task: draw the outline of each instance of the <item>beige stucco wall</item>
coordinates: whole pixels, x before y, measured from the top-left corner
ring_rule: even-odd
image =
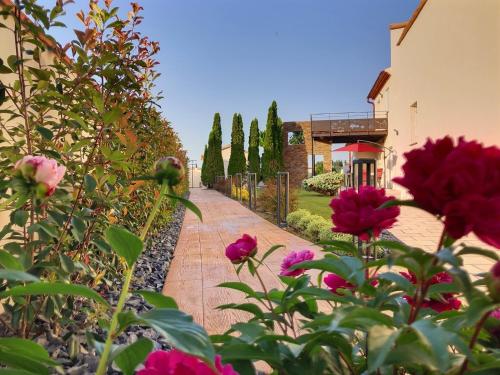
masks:
[[[500,0],[429,0],[400,45],[395,46],[403,29],[391,30],[391,55],[390,78],[375,101],[375,110],[389,110],[389,132],[385,145],[395,150],[389,160],[391,177],[400,176],[404,152],[421,145],[427,137],[434,138],[450,135],[456,137],[463,135],[470,139],[477,139],[488,145],[500,144]],[[417,106],[413,121],[410,106],[416,102]],[[413,132],[411,123],[415,124]]]
[[[4,28],[0,28],[0,57],[6,66],[7,64],[7,58],[12,55],[16,54],[14,39],[14,35],[11,30]],[[48,50],[40,55],[40,62],[41,66],[47,66],[53,62],[55,55]],[[12,85],[18,77],[17,74],[2,74],[0,77],[1,81],[7,86]],[[9,216],[10,212],[2,211],[0,214],[0,229],[9,222]],[[4,23],[8,28],[13,29],[15,24],[12,16],[5,19],[1,17],[0,22]],[[13,109],[14,105],[7,102],[0,106],[0,109],[4,110],[9,109]],[[33,66],[38,67],[38,63],[31,61],[27,64],[32,64]],[[0,122],[2,119],[2,114],[0,114]],[[12,126],[12,122],[7,125],[8,126]],[[29,44],[24,47],[29,48]],[[26,57],[30,58],[32,57],[28,56]],[[4,138],[8,139],[10,138],[6,137]]]

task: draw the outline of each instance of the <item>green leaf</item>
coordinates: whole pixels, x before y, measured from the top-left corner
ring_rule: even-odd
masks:
[[[47,366],[56,366],[59,364],[51,359],[45,349],[37,343],[25,339],[10,337],[12,338],[0,338],[0,364],[17,369],[21,369],[38,374],[49,374]]]
[[[393,282],[397,285],[403,290],[409,292],[407,291],[412,291],[416,288],[415,287],[411,282],[404,277],[402,275],[391,272],[388,272],[380,274],[377,275],[377,279],[387,280]]]
[[[335,240],[331,240],[329,241],[319,242],[319,244],[325,246],[324,250],[327,251],[333,251],[334,249],[338,249],[353,255],[357,257],[358,255],[358,249],[352,242],[346,241]]]
[[[416,202],[412,200],[403,200],[393,199],[395,200],[388,201],[377,208],[379,209],[386,208],[396,206],[407,206],[411,207],[420,208]]]
[[[37,375],[37,373],[36,373],[29,371],[18,369],[7,368],[3,368],[1,369],[0,370],[0,375]]]
[[[40,281],[39,280],[38,278],[28,273],[17,270],[7,269],[0,269],[0,279],[2,279],[12,281],[36,282]]]
[[[105,124],[111,124],[118,120],[122,114],[122,111],[117,107],[116,107],[111,110],[103,114],[103,120]]]
[[[51,140],[53,137],[54,136],[52,131],[46,128],[41,126],[37,126],[36,129],[42,136],[44,138],[48,140]]]
[[[80,242],[84,240],[86,229],[86,225],[84,221],[78,217],[74,216],[71,221],[72,222],[72,226],[71,231],[74,237]]]
[[[203,221],[202,216],[202,214],[200,210],[195,204],[188,200],[179,196],[170,193],[166,193],[165,195],[171,198],[180,202],[187,208],[193,212],[200,220],[201,221]]]
[[[11,215],[11,223],[21,227],[24,227],[27,222],[29,217],[29,213],[27,211],[21,210],[15,210]]]
[[[470,254],[479,255],[498,261],[500,258],[497,253],[496,251],[493,251],[485,249],[474,247],[464,247],[456,253],[457,256],[466,255]]]
[[[74,271],[75,267],[73,262],[71,258],[64,254],[61,253],[59,254],[61,265],[64,271],[68,273],[72,273]]]
[[[257,294],[251,287],[244,283],[240,282],[225,282],[218,285],[216,286],[220,287],[232,289],[240,291],[252,297],[257,298]]]
[[[58,282],[37,282],[22,286],[16,286],[6,291],[0,292],[0,298],[20,296],[31,295],[71,295],[85,297],[96,301],[104,305],[109,306],[108,302],[103,297],[93,290],[83,285],[69,284]]]
[[[114,359],[114,363],[120,368],[125,375],[133,375],[137,366],[142,363],[143,363],[149,352],[151,352],[153,348],[153,343],[150,339],[142,338],[122,349],[120,348]]]
[[[88,193],[92,193],[96,188],[97,187],[97,183],[93,176],[88,174],[86,176],[85,174],[84,181],[85,191],[88,195]]]
[[[143,322],[158,332],[168,340],[172,345],[180,350],[199,357],[203,358],[208,362],[213,363],[215,352],[210,340],[205,330],[200,326],[194,323],[192,317],[176,309],[153,309],[139,316]]]
[[[116,226],[110,226],[105,232],[105,238],[107,242],[116,253],[121,256],[125,259],[129,267],[132,267],[141,253],[143,249],[143,243],[140,238],[135,235],[122,227]]]
[[[284,245],[274,245],[268,250],[266,252],[262,257],[260,260],[260,262],[262,262],[269,256],[274,252],[279,249],[282,248],[284,248]]]
[[[95,93],[93,96],[93,102],[95,106],[100,113],[103,113],[104,111],[104,104],[102,96],[98,93]]]
[[[369,330],[368,337],[368,349],[370,354],[368,357],[368,372],[373,373],[381,366],[382,366],[386,358],[391,351],[401,331],[391,329],[385,326],[375,325]]]
[[[11,254],[8,252],[4,250],[0,250],[0,265],[1,265],[5,268],[14,270],[23,271],[24,269],[20,261]]]
[[[144,290],[134,291],[134,293],[140,295],[150,304],[158,308],[172,308],[177,309],[178,305],[172,297],[169,297],[162,294],[154,291]]]

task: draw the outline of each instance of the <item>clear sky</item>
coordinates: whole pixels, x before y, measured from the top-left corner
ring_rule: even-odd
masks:
[[[214,112],[221,112],[224,144],[230,142],[231,122],[234,111],[242,114],[247,142],[249,125],[252,118],[258,118],[261,131],[265,126],[268,108],[273,99],[277,101],[280,117],[285,121],[309,119],[309,113],[326,112],[367,111],[372,107],[366,103],[366,96],[379,72],[390,64],[389,35],[388,24],[408,20],[419,0],[141,0],[135,0],[144,7],[142,32],[160,43],[159,70],[162,74],[157,83],[166,98],[161,103],[164,116],[172,122],[191,158],[199,160],[210,131]],[[68,9],[64,21],[70,30],[81,27],[74,14],[81,9],[87,9],[87,0],[76,0]],[[54,29],[53,36],[63,43],[73,36],[67,30]],[[129,1],[115,0],[115,6],[128,7]],[[42,5],[53,4],[55,0],[38,0]]]

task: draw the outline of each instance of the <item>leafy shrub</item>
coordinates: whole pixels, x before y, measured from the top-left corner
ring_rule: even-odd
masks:
[[[287,221],[288,225],[294,228],[298,227],[298,224],[302,217],[311,215],[309,211],[304,209],[298,209],[288,214],[287,219]]]
[[[326,220],[322,217],[318,215],[311,215],[311,217],[307,225],[304,230],[304,234],[314,242],[318,241],[321,228],[324,227],[325,223],[328,224],[328,221]]]
[[[240,189],[238,186],[233,185],[231,194],[233,199],[239,199],[240,195],[240,191],[241,189],[241,197],[242,201],[248,202],[249,198],[249,194],[248,190],[244,187]]]
[[[258,193],[257,202],[257,206],[259,209],[272,215],[276,215],[277,209],[276,181],[276,180],[272,178],[273,179],[268,179],[265,183],[265,187],[261,189]],[[290,188],[289,195],[289,213],[297,209],[298,203],[298,193],[297,189]],[[285,200],[285,193],[282,188],[282,202],[286,201]],[[284,212],[285,208],[283,203],[281,207],[282,211],[282,216],[284,216]]]
[[[344,175],[340,173],[336,172],[330,172],[321,174],[315,176],[304,180],[303,182],[303,186],[305,190],[317,192],[321,194],[333,196],[337,193],[339,188],[343,184]]]

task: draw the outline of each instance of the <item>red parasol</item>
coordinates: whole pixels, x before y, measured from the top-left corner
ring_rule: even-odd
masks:
[[[332,151],[359,152],[370,152],[379,153],[383,151],[381,149],[366,143],[353,143],[337,149],[336,149]]]

